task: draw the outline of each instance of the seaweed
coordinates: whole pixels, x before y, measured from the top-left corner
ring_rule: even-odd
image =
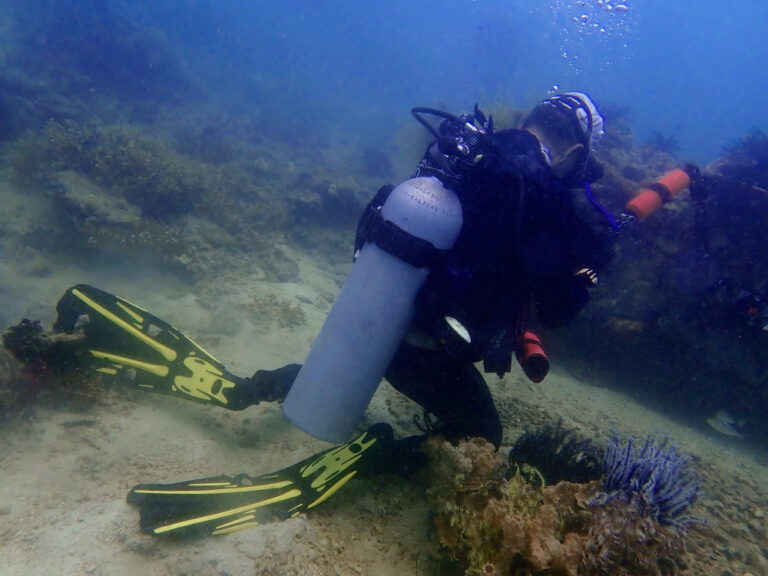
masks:
[[[562,421],[560,418],[555,426],[547,425],[532,431],[527,430],[517,441],[509,453],[510,463],[526,464],[537,468],[548,484],[554,484],[563,480],[584,483],[602,477],[602,450],[587,439],[580,439],[576,437],[573,430],[567,430],[562,427]]]

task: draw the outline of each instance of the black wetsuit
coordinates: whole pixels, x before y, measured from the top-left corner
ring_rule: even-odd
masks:
[[[385,374],[387,381],[437,419],[435,431],[453,440],[476,436],[483,437],[499,448],[502,438],[502,425],[486,382],[474,364],[482,359],[485,371],[501,375],[510,371],[513,356],[527,322],[530,308],[534,305],[539,321],[546,326],[558,326],[573,317],[589,300],[588,284],[575,274],[582,266],[598,271],[612,256],[612,246],[605,236],[594,232],[575,213],[571,189],[553,175],[536,138],[526,131],[512,130],[495,133],[493,150],[486,150],[481,159],[458,173],[445,174],[432,144],[413,176],[436,176],[459,195],[463,212],[463,225],[454,247],[435,264],[417,297],[417,312],[408,336],[400,345]],[[400,439],[382,467],[390,472],[409,473],[426,462],[421,449],[422,435]],[[275,371],[259,371],[253,376],[254,390],[269,390],[264,399],[277,399],[286,393],[301,366],[294,364]],[[370,202],[362,215],[355,243],[355,253],[368,238],[372,215],[386,200],[393,187],[385,185]],[[469,331],[472,343],[465,343],[445,321],[446,315],[456,319]]]
[[[587,303],[589,295],[586,283],[574,275],[582,266],[597,270],[610,258],[611,248],[602,236],[595,233],[575,214],[570,189],[552,174],[537,139],[527,131],[511,130],[495,133],[493,152],[488,152],[476,163],[458,175],[447,176],[439,165],[434,147],[429,148],[413,176],[436,176],[457,193],[463,208],[463,226],[454,247],[432,271],[417,297],[417,313],[410,333],[427,337],[415,345],[418,338],[409,337],[401,344],[386,373],[387,381],[438,419],[438,432],[452,439],[474,436],[484,437],[498,447],[502,439],[502,426],[489,389],[474,363],[483,360],[485,372],[503,374],[511,370],[512,357],[526,323],[530,306],[534,303],[539,321],[548,327],[565,323]],[[471,337],[471,345],[463,341],[449,328],[444,316],[453,317],[466,327]],[[392,187],[381,189],[366,209],[382,206]],[[366,239],[358,233],[356,249]]]

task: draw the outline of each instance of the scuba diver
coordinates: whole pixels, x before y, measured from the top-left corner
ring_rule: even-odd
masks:
[[[415,108],[414,115],[435,136],[410,179],[396,188],[384,186],[368,204],[359,223],[355,245],[358,267],[365,252],[374,246],[375,263],[365,262],[351,274],[341,294],[356,290],[354,273],[359,271],[367,293],[381,292],[382,313],[373,312],[371,322],[398,326],[390,334],[385,326],[375,329],[376,346],[356,336],[355,363],[379,368],[368,380],[362,370],[334,352],[338,335],[357,323],[361,313],[352,303],[349,312],[342,310],[336,323],[333,310],[286,400],[284,413],[297,425],[315,436],[334,441],[349,436],[382,376],[400,392],[417,402],[435,421],[434,431],[451,440],[474,436],[486,438],[498,449],[502,440],[502,426],[485,380],[474,364],[482,360],[484,372],[502,375],[512,370],[512,357],[517,356],[525,373],[537,383],[546,375],[548,364],[537,336],[526,328],[532,307],[545,327],[562,325],[586,304],[598,272],[613,254],[608,236],[595,233],[576,213],[571,187],[595,181],[603,172],[592,153],[603,132],[603,120],[593,102],[583,93],[568,93],[547,99],[534,108],[521,129],[494,132],[492,121],[476,108],[473,114],[459,117],[428,108]],[[418,222],[451,214],[428,229],[416,232],[409,206],[402,215],[390,204],[419,195],[414,204],[428,214]],[[422,271],[414,286],[391,268],[390,254]],[[392,305],[406,288],[411,290],[404,311]],[[423,116],[433,115],[443,119],[436,130]],[[437,229],[440,237],[425,244],[425,235]],[[382,270],[386,273],[372,283],[370,276]],[[330,384],[317,386],[318,378]],[[357,397],[361,406],[350,406]]]
[[[627,221],[643,218],[690,181],[680,176],[647,191],[617,222],[594,199],[590,187],[604,172],[593,153],[603,133],[603,119],[593,101],[585,93],[571,92],[546,98],[534,108],[520,129],[494,130],[492,121],[475,106],[474,113],[457,116],[430,108],[414,108],[413,115],[434,137],[410,179],[397,186],[383,186],[365,208],[355,238],[355,263],[304,364],[293,364],[245,378],[230,373],[218,360],[172,326],[130,302],[87,285],[73,286],[58,303],[54,337],[45,336],[37,323],[25,321],[4,334],[4,345],[23,361],[32,361],[23,351],[32,342],[35,357],[50,365],[75,357],[93,369],[143,389],[237,410],[262,402],[282,401],[285,414],[294,424],[317,438],[341,444],[283,470],[262,476],[215,477],[171,484],[141,484],[129,492],[128,501],[140,507],[142,530],[153,534],[219,534],[235,531],[270,519],[291,517],[322,503],[352,478],[388,471],[407,475],[427,463],[420,446],[429,433],[454,441],[475,436],[485,438],[498,449],[502,441],[502,424],[486,381],[474,364],[482,360],[484,371],[501,376],[511,370],[514,356],[530,379],[539,383],[550,368],[539,339],[528,327],[533,312],[544,327],[564,324],[586,305],[602,268],[612,258],[614,233]],[[382,377],[424,409],[424,434],[396,440],[389,424],[377,424],[350,440]],[[594,204],[607,225],[595,230],[580,211]],[[581,192],[590,202],[575,202]],[[425,117],[437,117],[437,126]]]

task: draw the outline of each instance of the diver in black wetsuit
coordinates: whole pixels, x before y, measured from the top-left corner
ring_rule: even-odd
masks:
[[[430,275],[417,296],[416,318],[385,374],[388,383],[423,407],[437,422],[436,431],[449,438],[484,437],[498,448],[502,440],[502,427],[488,387],[474,363],[483,360],[484,371],[501,375],[510,371],[514,353],[521,359],[530,307],[534,306],[540,322],[547,327],[564,324],[586,305],[600,269],[613,255],[608,235],[595,232],[580,219],[573,204],[573,188],[598,179],[603,170],[591,154],[602,132],[603,120],[593,102],[583,93],[569,93],[544,100],[532,112],[521,129],[493,132],[492,145],[482,148],[476,156],[451,154],[457,138],[455,122],[443,121],[437,140],[430,145],[413,176],[434,176],[459,195],[465,221],[456,243]],[[356,250],[366,241],[367,215],[381,207],[392,188],[384,186],[370,202],[358,228]],[[476,109],[475,114],[462,117],[463,122],[487,126],[488,120]],[[531,365],[530,378],[541,381],[548,366]],[[459,319],[460,327],[455,331],[446,319]]]
[[[304,365],[291,364],[276,370],[259,370],[250,378],[239,377],[174,327],[132,303],[88,285],[75,285],[60,299],[54,336],[45,335],[38,322],[24,321],[4,334],[4,345],[36,372],[50,367],[87,368],[136,387],[238,411],[263,401],[283,401],[284,412],[293,423],[321,439],[344,442],[351,435],[382,376],[425,409],[427,428],[453,441],[477,435],[500,447],[503,429],[489,389],[475,363],[482,359],[485,371],[501,375],[511,370],[513,354],[532,381],[543,380],[549,367],[537,337],[526,328],[532,308],[545,326],[560,326],[587,304],[599,270],[613,255],[608,227],[596,232],[582,218],[573,190],[582,186],[593,205],[590,186],[603,172],[591,154],[602,133],[603,120],[593,102],[583,93],[567,93],[541,101],[519,130],[493,131],[492,121],[475,108],[474,114],[457,117],[437,110],[418,108],[413,113],[435,136],[411,179],[397,187],[382,187],[363,212],[356,239],[356,262]],[[140,508],[142,530],[154,534],[222,534],[315,508],[354,476],[383,472],[407,474],[424,465],[423,434],[395,441],[391,427],[378,423],[354,438],[282,470],[261,476],[223,476],[170,484],[140,484],[129,493],[128,501]],[[427,113],[444,118],[438,130],[422,119]]]
[[[492,122],[476,106],[473,114],[457,116],[429,108],[415,108],[413,114],[434,136],[411,179],[397,187],[383,186],[363,211],[355,241],[355,265],[303,367],[295,363],[276,370],[258,370],[250,379],[236,376],[172,327],[143,311],[128,313],[129,303],[85,284],[70,289],[59,303],[55,333],[79,334],[77,354],[102,373],[114,375],[145,389],[239,410],[260,402],[285,400],[284,412],[295,425],[320,438],[336,442],[349,438],[382,377],[424,408],[427,426],[452,440],[475,436],[486,438],[498,448],[502,440],[502,425],[485,381],[474,364],[482,360],[485,372],[503,375],[511,370],[513,355],[533,381],[543,380],[549,367],[537,336],[527,326],[533,309],[541,324],[549,327],[563,324],[586,305],[599,271],[612,256],[612,235],[607,225],[596,231],[585,221],[574,191],[582,187],[591,203],[590,183],[600,178],[603,170],[592,154],[603,132],[603,119],[591,99],[583,93],[565,93],[539,102],[519,129],[494,131]],[[409,226],[442,212],[453,213],[455,233],[447,244],[417,235]],[[28,341],[37,342],[37,327],[30,325],[6,334],[3,341],[13,349]],[[345,315],[328,336],[325,331],[345,297]],[[385,210],[393,198],[406,201],[405,217]],[[362,269],[367,279],[351,297],[351,283]],[[401,274],[381,295],[370,297],[395,274]],[[428,114],[443,119],[436,128],[423,117]],[[319,363],[312,358],[319,341],[324,345]],[[140,328],[135,325],[137,315],[145,319]],[[359,384],[358,375],[366,373],[367,382]],[[446,223],[438,220],[428,225],[438,228]],[[406,303],[397,311],[393,300]],[[329,370],[326,356],[333,356]]]

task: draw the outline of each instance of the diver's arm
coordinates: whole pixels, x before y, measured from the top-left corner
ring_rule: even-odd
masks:
[[[591,281],[586,278],[586,273],[578,273],[573,275],[554,278],[550,278],[538,285],[534,292],[534,300],[539,321],[545,326],[551,328],[562,326],[578,314],[589,302]]]

